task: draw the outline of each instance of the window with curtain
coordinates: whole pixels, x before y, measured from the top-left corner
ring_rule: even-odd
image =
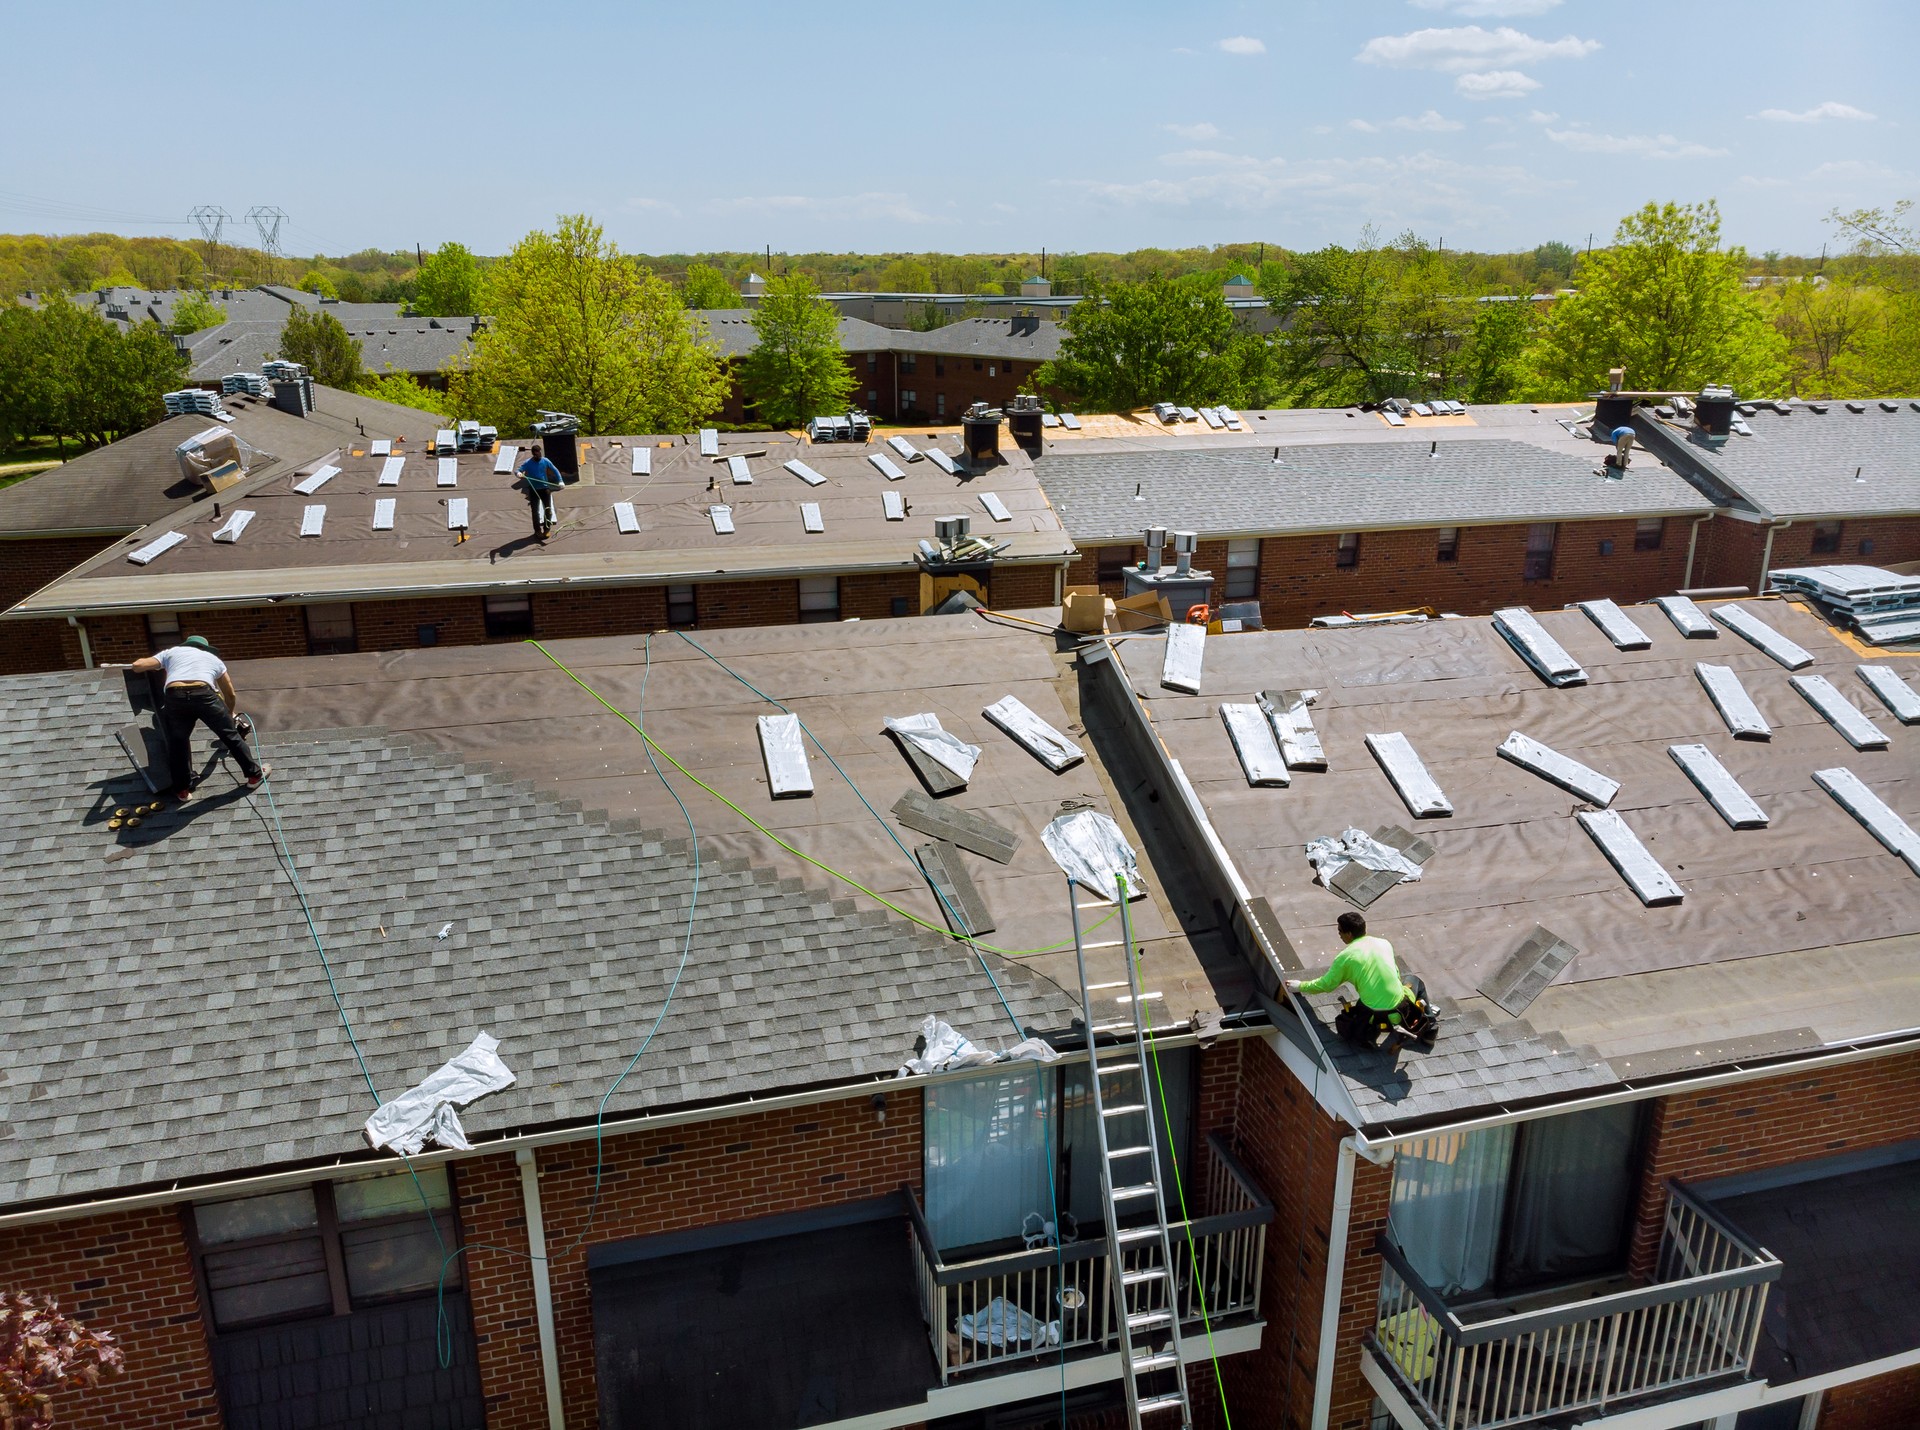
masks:
[[[924,1094],[925,1213],[936,1244],[943,1252],[1019,1238],[1030,1212],[1052,1221],[1055,1209],[1074,1218],[1083,1240],[1103,1224],[1097,1137],[1085,1063],[1060,1068],[1019,1065],[981,1077],[929,1085]],[[1171,1157],[1178,1148],[1180,1175],[1189,1175],[1195,1071],[1191,1049],[1160,1052],[1158,1057],[1165,1104],[1157,1083],[1153,1095],[1154,1122],[1170,1219],[1180,1217]],[[1101,1088],[1110,1105],[1141,1101],[1138,1073],[1109,1076]]]
[[[1395,1158],[1389,1222],[1394,1241],[1424,1281],[1448,1298],[1504,1294],[1552,1282],[1607,1273],[1625,1264],[1630,1204],[1637,1168],[1640,1107],[1625,1104],[1502,1127],[1430,1137],[1403,1147]]]

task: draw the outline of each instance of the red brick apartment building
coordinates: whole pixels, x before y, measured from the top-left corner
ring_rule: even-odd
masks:
[[[855,317],[840,317],[838,332],[846,363],[857,384],[853,402],[872,415],[890,421],[939,423],[957,420],[975,401],[1001,407],[1022,392],[1037,392],[1033,377],[1040,365],[1058,356],[1062,329],[1059,322],[1025,313],[1002,317],[963,318],[931,331],[886,327]],[[752,351],[758,340],[750,309],[708,311],[699,315],[725,358],[734,362]],[[728,424],[745,425],[757,419],[737,378],[719,417]]]
[[[348,443],[370,439],[406,440],[424,449],[438,424],[432,414],[316,385],[314,410],[302,418],[272,407],[267,401],[239,394],[225,399],[230,424],[199,416],[179,416],[0,490],[0,610],[12,605],[141,528],[183,510],[208,492],[183,469],[178,449],[210,431],[226,431],[246,445],[251,474],[262,477],[325,458]],[[60,668],[63,620],[54,618],[11,624],[0,641],[0,673]]]
[[[1061,653],[1050,638],[981,619],[893,620],[238,663],[234,678],[276,770],[268,812],[212,760],[195,803],[110,829],[145,788],[112,738],[143,694],[114,671],[0,679],[11,763],[0,928],[0,1023],[8,1053],[0,1160],[0,1268],[126,1342],[127,1375],[60,1401],[68,1426],[279,1426],[295,1402],[310,1427],[1123,1425],[1082,1035],[1128,1007],[1123,947],[1136,945],[1162,1106],[1154,1140],[1180,1168],[1176,1295],[1196,1425],[1478,1427],[1905,1426],[1920,1409],[1912,1205],[1920,1163],[1913,733],[1862,692],[1854,651],[1797,607],[1744,602],[1872,725],[1855,748],[1768,655],[1716,618],[1713,638],[1685,638],[1658,608],[1629,607],[1647,648],[1619,650],[1578,610],[1540,618],[1580,671],[1549,687],[1489,621],[1206,637],[1198,695],[1164,686],[1164,643],[1140,636]],[[1359,903],[1445,1010],[1433,1046],[1376,1052],[1334,1034],[1331,996],[1289,996],[1281,981],[1331,957],[1335,916]],[[473,1149],[417,1156],[418,1184],[362,1137],[367,1114],[486,1032],[517,1080],[459,1112]],[[1271,689],[1306,689],[1328,768],[1253,787],[1221,711]],[[1040,834],[1059,813],[1087,808],[1116,820],[1147,886],[1126,920],[1063,876]],[[924,710],[983,752],[965,790],[935,799],[881,725]],[[1377,830],[1419,864],[1418,882],[1314,880],[1303,846],[1349,826]],[[898,1077],[930,1015],[994,1052],[1037,1033],[1063,1056]],[[1495,751],[1515,729],[1589,769],[1554,768],[1620,815],[1652,871],[1574,796]],[[809,796],[774,799],[756,721],[787,709],[807,725]],[[1084,751],[1058,774],[981,715],[1009,695]],[[1732,740],[1691,666],[1724,664],[1769,723],[1769,741]],[[1367,735],[1396,728],[1452,812],[1416,818]],[[1708,749],[1727,781],[1685,776],[1665,743]],[[1081,1010],[1069,904],[1079,903],[1093,1007]]]
[[[1685,588],[1764,587],[1763,568],[1841,561],[1883,565],[1920,559],[1920,409],[1908,401],[1840,404],[1744,404],[1733,434],[1714,440],[1669,408],[1642,407],[1631,418],[1642,444],[1617,478],[1603,464],[1611,448],[1591,436],[1592,405],[1471,407],[1461,416],[1407,416],[1399,426],[1360,408],[1245,412],[1241,434],[1162,426],[1151,417],[1086,419],[1081,435],[1049,429],[1038,475],[1081,552],[1068,581],[1121,595],[1123,569],[1144,556],[1141,533],[1150,526],[1195,530],[1201,539],[1194,565],[1213,571],[1219,599],[1259,600],[1268,627],[1302,626],[1318,615],[1424,607],[1480,615],[1513,603],[1547,609],[1602,595],[1629,602]]]
[[[232,488],[184,506],[25,598],[6,619],[56,621],[65,666],[126,661],[197,630],[235,659],[683,629],[703,629],[923,614],[960,588],[984,604],[1021,609],[1055,604],[1073,548],[1034,479],[1031,459],[1009,441],[996,456],[965,465],[952,430],[919,434],[900,451],[882,440],[816,445],[785,432],[579,438],[576,480],[555,497],[557,522],[548,541],[534,540],[528,505],[512,473],[527,444],[510,440],[491,452],[436,457],[429,444],[353,442],[292,467],[278,463]],[[958,573],[929,574],[917,549],[946,514],[964,514],[1000,551]]]

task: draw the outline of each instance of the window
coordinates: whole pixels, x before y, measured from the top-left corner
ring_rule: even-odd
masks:
[[[1557,523],[1538,523],[1529,525],[1523,571],[1523,580],[1530,581],[1546,580],[1552,577],[1557,528]]]
[[[1449,563],[1457,561],[1459,545],[1459,527],[1444,527],[1438,529],[1436,535],[1436,561],[1443,563]]]
[[[903,373],[914,373],[917,369],[917,354],[911,353],[901,353],[898,357],[898,370]]]
[[[1097,1141],[1086,1064],[1063,1069],[1021,1065],[982,1077],[931,1085],[923,1093],[926,1216],[937,1245],[943,1250],[987,1245],[1017,1239],[1030,1212],[1051,1220],[1053,1206],[1076,1219],[1083,1239],[1103,1224]],[[1159,1054],[1162,1087],[1155,1090],[1155,1136],[1164,1159],[1177,1148],[1181,1169],[1188,1168],[1194,1070],[1190,1051]],[[1142,1102],[1139,1074],[1111,1074],[1101,1085],[1108,1107]],[[1162,1161],[1168,1187],[1173,1185],[1173,1168]],[[1157,1115],[1163,1090],[1168,1119]]]
[[[146,616],[149,650],[150,654],[177,644],[180,640],[181,628],[177,614],[157,613]]]
[[[1811,549],[1812,554],[1833,554],[1840,550],[1843,528],[1843,523],[1835,521],[1813,523]]]
[[[305,618],[308,654],[313,655],[351,653],[357,650],[357,639],[352,606],[349,602],[305,606]]]
[[[1228,541],[1226,581],[1224,593],[1226,600],[1250,600],[1258,597],[1261,540],[1253,538]]]
[[[490,638],[524,638],[532,636],[534,630],[530,596],[489,596],[484,598],[484,624],[486,636]]]
[[[667,624],[671,629],[685,629],[694,627],[697,623],[697,608],[696,587],[691,584],[668,585],[666,592]]]
[[[1665,518],[1638,518],[1635,529],[1634,551],[1657,551],[1662,548],[1664,536]]]
[[[802,623],[812,623],[836,621],[840,618],[839,580],[835,577],[801,578],[798,583],[799,595],[799,618]]]
[[[1434,1136],[1404,1146],[1396,1156],[1389,1214],[1390,1234],[1424,1281],[1450,1299],[1499,1294],[1619,1269],[1626,1257],[1639,1142],[1639,1107],[1625,1104],[1495,1128]]]
[[[446,1168],[424,1167],[412,1172],[379,1175],[191,1207],[191,1240],[212,1321],[222,1331],[323,1315],[342,1314],[369,1304],[436,1293],[446,1252],[460,1244]],[[448,1285],[459,1285],[461,1258],[446,1261]]]
[[[1336,569],[1348,569],[1356,567],[1359,559],[1360,537],[1358,533],[1350,532],[1339,534],[1336,551]]]

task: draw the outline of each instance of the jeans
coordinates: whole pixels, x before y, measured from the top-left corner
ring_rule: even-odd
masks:
[[[194,724],[203,724],[223,742],[239,763],[245,776],[250,780],[260,773],[260,767],[223,700],[212,687],[200,686],[168,686],[158,722],[166,740],[171,784],[174,791],[183,792],[191,788],[192,766],[191,738]]]
[[[555,522],[555,511],[552,492],[529,487],[527,494],[532,521],[533,533],[536,537],[544,534]]]

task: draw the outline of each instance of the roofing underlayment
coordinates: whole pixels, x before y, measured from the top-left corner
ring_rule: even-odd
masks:
[[[295,596],[318,600],[569,587],[710,577],[913,570],[916,542],[933,535],[936,516],[969,514],[978,533],[1009,544],[1000,561],[1062,563],[1075,550],[1036,482],[1030,460],[1011,443],[987,470],[948,472],[932,459],[898,463],[902,478],[891,480],[867,460],[883,448],[876,442],[816,444],[779,432],[721,435],[718,461],[701,455],[692,437],[582,438],[582,477],[556,494],[557,524],[545,545],[532,538],[526,498],[499,460],[525,461],[529,442],[504,442],[499,452],[453,457],[454,483],[442,485],[435,456],[410,446],[394,481],[389,459],[357,441],[326,461],[341,471],[311,498],[295,486],[323,464],[319,460],[231,488],[220,495],[221,517],[205,501],[130,540],[129,550],[167,529],[185,531],[190,540],[148,566],[132,566],[118,547],[63,577],[16,608],[22,615],[252,603]],[[235,508],[257,514],[240,541],[215,544],[211,535]],[[301,539],[301,515],[316,502],[327,507],[322,537]],[[917,436],[918,450],[957,455],[959,442],[951,433]],[[449,521],[448,501],[466,500],[468,541],[460,542]],[[393,499],[392,526],[375,526],[379,500]],[[724,533],[711,513],[727,507],[733,530]],[[985,496],[996,497],[1009,519],[997,520]],[[902,516],[893,518],[888,493],[901,499]],[[804,462],[817,484],[787,464]],[[636,472],[635,448],[648,458]]]
[[[383,1097],[416,1083],[485,1030],[519,1081],[460,1112],[476,1146],[509,1130],[586,1123],[659,1011],[681,951],[694,868],[685,823],[636,733],[534,647],[516,645],[236,663],[232,675],[275,769],[271,790],[345,1003]],[[107,819],[145,794],[112,738],[131,718],[119,671],[0,679],[0,743],[13,773],[0,800],[0,1207],[90,1196],[315,1160],[369,1158],[360,1127],[372,1110],[299,907],[276,860],[266,794],[245,795],[199,738],[202,798],[114,832]],[[982,945],[1044,956],[983,955],[1022,1024],[1057,1037],[1078,1013],[1065,879],[1039,833],[1063,808],[1088,807],[1117,817],[1141,858],[1151,895],[1130,906],[1159,1027],[1249,1002],[1245,966],[1202,933],[1211,916],[1179,902],[1193,882],[1158,860],[1167,846],[1137,824],[1090,740],[1087,759],[1056,775],[981,713],[1009,694],[1063,734],[1082,735],[1076,681],[1043,638],[962,616],[701,633],[700,644],[798,713],[880,814],[870,814],[818,747],[808,744],[813,796],[772,798],[756,723],[775,709],[677,635],[619,638],[552,643],[550,650],[678,760],[796,847],[942,930],[946,920],[909,852],[936,842],[889,812],[920,785],[882,720],[926,711],[984,752],[966,790],[933,803],[994,819],[1019,839],[1008,861],[952,850],[996,924]],[[606,1109],[609,1117],[891,1075],[932,1013],[987,1049],[1018,1041],[986,971],[967,945],[917,926],[783,850],[669,766],[699,830],[701,900],[684,981],[656,1040]],[[1121,973],[1117,919],[1083,890],[1092,978],[1110,1001]]]
[[[1844,766],[1903,818],[1920,825],[1920,732],[1900,724],[1856,671],[1864,658],[1803,609],[1775,599],[1738,604],[1815,655],[1805,674],[1822,674],[1889,740],[1887,749],[1857,749],[1789,684],[1790,672],[1731,631],[1691,642],[1652,607],[1628,608],[1652,645],[1622,652],[1579,610],[1540,613],[1539,622],[1589,673],[1585,686],[1552,688],[1482,619],[1327,632],[1247,633],[1209,639],[1199,695],[1163,689],[1160,642],[1136,636],[1117,643],[1121,665],[1169,754],[1180,762],[1228,856],[1308,968],[1324,967],[1338,946],[1334,922],[1352,904],[1315,882],[1304,844],[1352,827],[1414,826],[1407,807],[1365,745],[1369,734],[1401,732],[1454,806],[1450,817],[1418,820],[1417,834],[1436,849],[1418,881],[1391,887],[1366,909],[1370,931],[1385,937],[1451,1011],[1434,1052],[1385,1057],[1327,1040],[1367,1121],[1395,1125],[1903,1030],[1920,1024],[1920,878],[1815,780],[1815,772]],[[1251,787],[1216,711],[1278,688],[1318,690],[1312,710],[1329,762],[1326,773],[1295,772],[1288,787]],[[1681,902],[1647,907],[1576,815],[1591,805],[1498,752],[1514,731],[1621,784],[1609,808],[1682,891]],[[1579,951],[1517,1019],[1482,993],[1538,926]],[[1770,817],[1767,827],[1733,830],[1668,751],[1678,745],[1704,745]],[[1703,658],[1732,667],[1774,728],[1769,743],[1735,740],[1694,673]],[[1895,661],[1898,671],[1920,680],[1920,660]]]

